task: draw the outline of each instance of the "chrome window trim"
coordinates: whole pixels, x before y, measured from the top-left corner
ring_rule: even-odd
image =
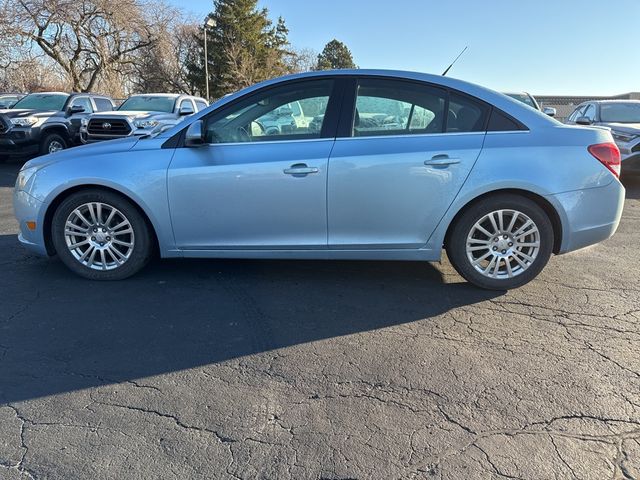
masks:
[[[450,132],[410,134],[382,135],[374,135],[342,137],[337,138],[336,140],[361,140],[393,138],[416,138],[427,137],[431,138],[438,137],[461,136],[484,135],[489,132],[483,131],[479,131],[475,132]]]
[[[376,139],[384,139],[426,137],[432,138],[437,137],[464,136],[495,134],[529,134],[530,130],[515,130],[513,131],[489,131],[467,132],[455,132],[437,133],[415,134],[387,135],[348,137],[331,137],[308,139],[284,140],[278,140],[250,142],[205,143],[204,146],[225,146],[271,144],[310,142],[329,141],[367,140]]]
[[[532,132],[529,130],[507,130],[503,131],[489,131],[485,132],[489,135],[504,134],[529,134]]]
[[[315,142],[326,141],[334,141],[337,139],[333,137],[324,137],[322,138],[301,139],[287,140],[272,140],[268,141],[246,142],[237,142],[215,143],[205,143],[204,146],[234,146],[245,145],[243,146],[252,145],[267,145],[287,143]]]

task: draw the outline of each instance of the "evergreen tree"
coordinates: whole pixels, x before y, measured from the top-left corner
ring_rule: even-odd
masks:
[[[343,43],[334,38],[325,46],[322,52],[318,55],[317,64],[317,70],[342,69],[351,69],[358,68],[354,62],[352,55],[348,47]]]
[[[210,16],[216,21],[216,26],[207,31],[210,91],[212,98],[219,98],[227,94],[260,81],[287,73],[287,57],[289,53],[288,31],[284,19],[279,18],[275,27],[268,17],[268,9],[257,9],[257,0],[214,0],[214,10]],[[197,60],[189,65],[190,77],[193,82],[202,86],[200,91],[204,92],[204,67],[203,60]],[[202,46],[203,39],[199,39]]]

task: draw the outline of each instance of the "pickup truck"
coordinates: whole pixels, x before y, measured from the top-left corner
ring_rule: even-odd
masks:
[[[187,117],[207,107],[208,103],[202,98],[179,94],[137,94],[129,97],[114,111],[94,114],[83,120],[81,127],[81,142],[87,143],[133,136],[147,135],[170,128]]]
[[[94,112],[114,110],[115,106],[113,100],[107,96],[84,93],[43,92],[30,94],[21,98],[9,108],[0,110],[0,161],[12,157],[24,157],[52,153],[71,147],[79,143],[79,136],[82,119]]]

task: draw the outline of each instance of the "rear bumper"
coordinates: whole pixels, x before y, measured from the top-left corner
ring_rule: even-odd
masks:
[[[621,183],[616,179],[606,186],[557,194],[547,197],[551,202],[559,206],[558,210],[562,213],[563,235],[561,247],[559,253],[565,253],[586,247],[604,241],[613,235],[617,229],[622,215],[625,196],[625,190]]]

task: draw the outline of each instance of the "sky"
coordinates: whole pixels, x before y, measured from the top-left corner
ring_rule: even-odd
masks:
[[[294,47],[319,51],[334,37],[348,45],[359,68],[399,69],[441,74],[465,46],[469,47],[448,75],[501,91],[526,91],[535,95],[611,95],[640,90],[640,58],[638,38],[640,15],[640,0],[300,0],[259,0],[260,7],[266,7],[272,20],[282,15],[290,29],[289,39]],[[213,0],[169,0],[199,18],[212,10]]]

